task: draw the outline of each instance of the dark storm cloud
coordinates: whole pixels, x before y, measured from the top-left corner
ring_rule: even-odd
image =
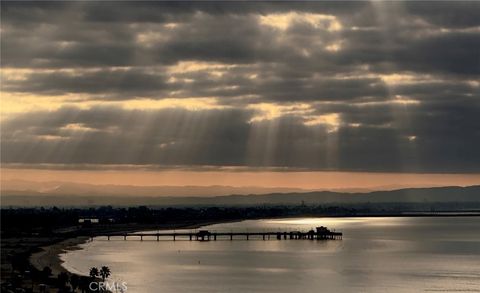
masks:
[[[243,14],[257,14],[280,13],[294,11],[351,16],[360,10],[371,7],[370,3],[357,1],[344,1],[340,4],[335,1],[325,2],[302,2],[294,3],[287,1],[267,1],[261,2],[233,1],[118,1],[113,5],[107,1],[98,1],[89,3],[73,1],[11,1],[6,4],[4,0],[2,6],[4,13],[21,25],[30,22],[48,22],[62,16],[58,14],[51,15],[50,12],[63,12],[67,10],[76,10],[81,9],[81,13],[76,14],[88,22],[114,22],[149,23],[186,20],[195,12],[202,12],[214,15]]]
[[[6,162],[54,163],[145,164],[167,164],[208,165],[237,164],[244,155],[244,140],[247,135],[249,125],[244,122],[249,118],[249,113],[237,110],[192,112],[180,109],[170,109],[155,111],[125,111],[119,108],[96,107],[89,110],[81,110],[77,108],[63,108],[54,112],[39,112],[19,116],[4,123],[2,131],[2,152],[9,154],[3,157]]]
[[[228,64],[243,63],[253,63],[257,61],[261,61],[265,62],[274,61],[279,57],[287,57],[289,53],[284,51],[282,47],[276,48],[271,45],[275,43],[274,34],[270,30],[261,28],[258,24],[256,19],[249,15],[240,17],[236,16],[220,16],[202,15],[194,18],[192,25],[182,25],[178,29],[174,29],[174,33],[170,39],[166,42],[158,45],[155,58],[158,62],[165,63],[174,63],[183,60],[195,60],[223,62]]]
[[[435,2],[433,6],[431,2],[415,1],[409,1],[405,3],[407,12],[420,17],[433,24],[444,27],[458,27],[462,28],[480,26],[480,20],[478,16],[478,11],[480,8],[480,3],[477,1],[458,1],[452,2],[445,1],[439,2]]]
[[[333,136],[324,125],[305,126],[299,116],[289,115],[269,121],[264,120],[257,123],[248,123],[255,113],[245,110],[215,110],[191,111],[179,109],[145,110],[124,110],[120,108],[95,107],[87,110],[75,108],[63,108],[53,112],[36,112],[19,115],[4,122],[1,143],[4,163],[53,164],[147,164],[200,166],[204,165],[223,166],[288,167],[296,168],[389,171],[479,172],[480,160],[475,155],[480,139],[476,117],[480,108],[478,104],[473,107],[442,108],[428,109],[432,117],[426,117],[422,109],[409,113],[412,122],[408,125],[391,118],[392,127],[376,127],[368,115],[357,117],[358,112],[353,111],[342,114],[346,121],[357,121],[363,124],[358,127],[349,127],[343,124]],[[385,116],[394,115],[393,110],[383,109]],[[418,137],[414,142],[408,140],[409,135]],[[369,114],[376,111],[365,111]]]
[[[411,47],[399,51],[391,62],[398,62],[401,68],[413,71],[420,71],[424,70],[423,66],[428,66],[430,72],[441,71],[439,72],[480,76],[480,55],[479,51],[480,45],[480,32],[468,33],[448,34],[445,36],[438,36],[413,43]]]
[[[249,67],[237,70],[230,70],[220,77],[212,76],[205,72],[166,74],[165,68],[161,67],[154,70],[131,69],[99,70],[80,72],[35,72],[27,74],[24,79],[17,79],[9,80],[5,76],[2,78],[3,90],[14,93],[34,93],[38,95],[62,95],[70,93],[90,94],[89,99],[123,100],[135,97],[146,97],[157,99],[168,97],[184,98],[217,96],[226,98],[249,95],[257,95],[258,99],[250,99],[248,103],[257,102],[291,102],[314,101],[344,101],[357,99],[378,100],[385,100],[388,96],[387,87],[383,81],[378,78],[356,78],[340,79],[325,77],[313,77],[308,74],[304,76],[296,76],[290,72],[284,72],[280,69],[271,68],[263,72]],[[246,76],[256,74],[257,78],[251,79]],[[168,78],[175,78],[175,81],[169,81]],[[220,102],[228,103],[226,99]],[[183,82],[186,78],[190,82]]]
[[[366,63],[377,66],[389,61],[404,70],[433,71],[439,67],[447,72],[478,74],[478,31],[472,34],[447,33],[419,38],[413,36],[421,30],[457,28],[456,23],[448,18],[452,4],[442,5],[435,9],[436,14],[424,11],[418,14],[411,14],[394,9],[407,3],[381,3],[377,5],[362,3],[303,3],[296,5],[285,3],[261,3],[254,6],[238,3],[149,3],[75,3],[56,6],[36,4],[32,18],[26,17],[27,3],[15,3],[4,4],[2,23],[3,28],[2,56],[4,66],[21,67],[131,66],[155,63],[170,64],[184,60],[214,61],[232,63],[253,63],[260,62],[295,63],[300,58],[296,49],[314,47],[314,55],[306,61],[310,64],[321,64],[330,59],[334,66],[346,63]],[[332,14],[345,26],[345,30],[337,33],[310,30],[303,40],[299,37],[303,34],[293,27],[283,35],[259,25],[257,19],[259,15],[291,11],[302,12]],[[345,41],[348,46],[335,55],[324,54],[317,44],[336,38]],[[143,48],[136,43],[136,36],[143,32],[153,32],[165,37],[148,48]],[[478,4],[471,4],[469,12],[459,18],[471,19]],[[440,26],[429,20],[444,15],[448,20]],[[178,24],[177,28],[165,29],[162,25],[170,22]],[[465,21],[472,27],[479,26],[478,21]],[[25,27],[18,24],[31,22],[35,25]],[[352,31],[352,27],[374,29]],[[413,5],[404,11],[415,10]],[[71,42],[61,47],[60,42]],[[366,18],[372,23],[364,23]],[[477,60],[467,64],[472,58]]]
[[[280,167],[296,167],[313,169],[452,172],[478,172],[480,164],[476,150],[480,148],[480,131],[478,121],[480,93],[480,2],[345,2],[173,2],[4,2],[2,6],[2,92],[43,98],[72,95],[78,100],[64,100],[69,103],[117,101],[118,107],[76,106],[49,111],[32,111],[7,115],[2,122],[2,162],[11,163],[213,165]],[[122,104],[137,98],[164,99],[210,97],[216,100],[217,110],[193,106],[187,109],[180,108],[129,110]]]
[[[138,96],[161,93],[163,89],[166,89],[165,75],[148,73],[137,69],[131,70],[102,70],[80,74],[64,72],[46,73],[33,73],[28,75],[28,82],[15,80],[5,82],[3,90],[11,92],[25,92],[43,95],[59,95],[71,93],[86,93],[94,95],[103,95],[103,98],[110,100],[110,95],[114,95],[111,99],[122,99],[122,97],[128,98],[134,96]]]
[[[385,84],[377,79],[358,78],[354,79],[330,79],[326,78],[317,80],[289,80],[289,82],[281,81],[268,82],[260,86],[260,90],[265,92],[265,100],[271,99],[277,101],[346,101],[358,98],[369,98],[384,100],[388,94]],[[311,86],[314,82],[314,87]]]
[[[480,43],[480,31],[471,32],[450,32],[440,33],[425,37],[407,34],[403,36],[396,35],[400,27],[393,32],[377,31],[352,31],[346,33],[347,44],[343,53],[339,54],[334,57],[340,64],[369,64],[375,72],[411,71],[415,72],[437,74],[460,74],[476,76],[480,75],[479,51]]]
[[[477,105],[479,102],[480,87],[477,85],[473,85],[466,82],[438,81],[434,82],[429,82],[399,85],[390,88],[390,93],[401,96],[409,97],[418,101],[422,105],[426,105],[431,106],[436,105],[455,106],[453,105],[462,106]],[[415,110],[415,106],[414,108],[409,110]]]

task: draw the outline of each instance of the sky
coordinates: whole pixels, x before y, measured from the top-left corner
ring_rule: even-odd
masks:
[[[298,186],[349,178],[361,185],[365,174],[375,173],[367,183],[381,185],[385,174],[421,175],[425,182],[435,177],[438,182],[461,183],[461,178],[478,178],[480,164],[480,2],[473,1],[309,2],[139,2],[116,1],[94,2],[38,2],[1,1],[1,155],[2,173],[10,172],[34,180],[47,171],[69,170],[71,180],[87,171],[93,176],[108,170],[121,174],[125,169],[142,176],[157,172],[159,178],[168,172],[187,182],[215,183],[222,178],[243,172],[254,174],[260,183],[282,186],[298,174],[311,180]],[[451,180],[443,181],[432,174],[449,174]],[[112,181],[129,181],[119,174]],[[203,177],[206,171],[221,175]],[[243,184],[240,178],[230,184]]]

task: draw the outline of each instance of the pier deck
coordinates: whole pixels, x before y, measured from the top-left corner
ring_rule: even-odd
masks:
[[[117,239],[121,239],[125,240],[130,239],[137,239],[142,241],[146,238],[159,241],[162,240],[191,240],[199,241],[224,240],[266,240],[275,239],[280,240],[284,239],[309,240],[341,240],[343,235],[341,232],[330,231],[324,227],[318,227],[316,231],[312,230],[306,232],[298,231],[274,232],[275,231],[265,232],[213,232],[206,230],[202,230],[194,232],[190,232],[142,233],[114,233],[102,235],[98,235],[97,237],[105,237],[109,240]]]

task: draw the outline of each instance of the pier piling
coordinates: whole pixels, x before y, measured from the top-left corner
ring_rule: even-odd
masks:
[[[118,234],[112,233],[98,236],[105,236],[107,240],[111,240],[111,237],[123,237],[123,240],[127,240],[127,236],[135,236],[139,237],[140,241],[143,241],[144,236],[153,237],[158,241],[162,238],[169,239],[174,241],[178,240],[177,237],[188,237],[188,240],[207,241],[213,240],[215,241],[223,239],[228,239],[231,241],[238,239],[243,239],[250,240],[252,235],[253,239],[259,239],[260,235],[263,241],[270,240],[270,236],[274,236],[278,240],[299,240],[303,239],[308,240],[341,240],[343,235],[341,232],[330,231],[325,227],[319,227],[315,230],[311,230],[306,232],[299,231],[269,232],[229,232],[225,233],[219,232],[211,232],[207,230],[201,230],[197,232],[173,233],[124,233]],[[241,236],[238,238],[234,238],[234,236]]]

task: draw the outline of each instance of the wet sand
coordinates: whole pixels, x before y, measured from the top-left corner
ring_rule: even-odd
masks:
[[[59,255],[67,251],[81,249],[77,246],[90,240],[90,237],[82,236],[79,237],[67,239],[55,244],[47,246],[40,247],[41,251],[34,253],[30,256],[30,263],[37,269],[41,271],[46,265],[52,269],[52,276],[57,276],[61,272],[67,272],[62,265],[63,261],[60,259]]]
[[[61,272],[73,273],[66,270],[62,265],[63,261],[61,260],[59,255],[67,251],[82,249],[78,246],[91,240],[91,238],[87,236],[79,236],[74,238],[69,238],[54,244],[40,247],[41,251],[33,253],[30,257],[30,263],[37,269],[41,271],[45,266],[49,266],[52,270],[52,276],[56,277]],[[160,225],[131,225],[131,224],[123,226],[109,227],[111,229],[102,229],[101,227],[97,233],[102,235],[101,230],[110,232],[119,231],[127,233],[152,230],[155,226],[156,230],[185,229],[194,229],[213,224],[230,222],[234,222],[239,220],[233,220],[227,221],[211,221],[200,223],[183,223]]]

